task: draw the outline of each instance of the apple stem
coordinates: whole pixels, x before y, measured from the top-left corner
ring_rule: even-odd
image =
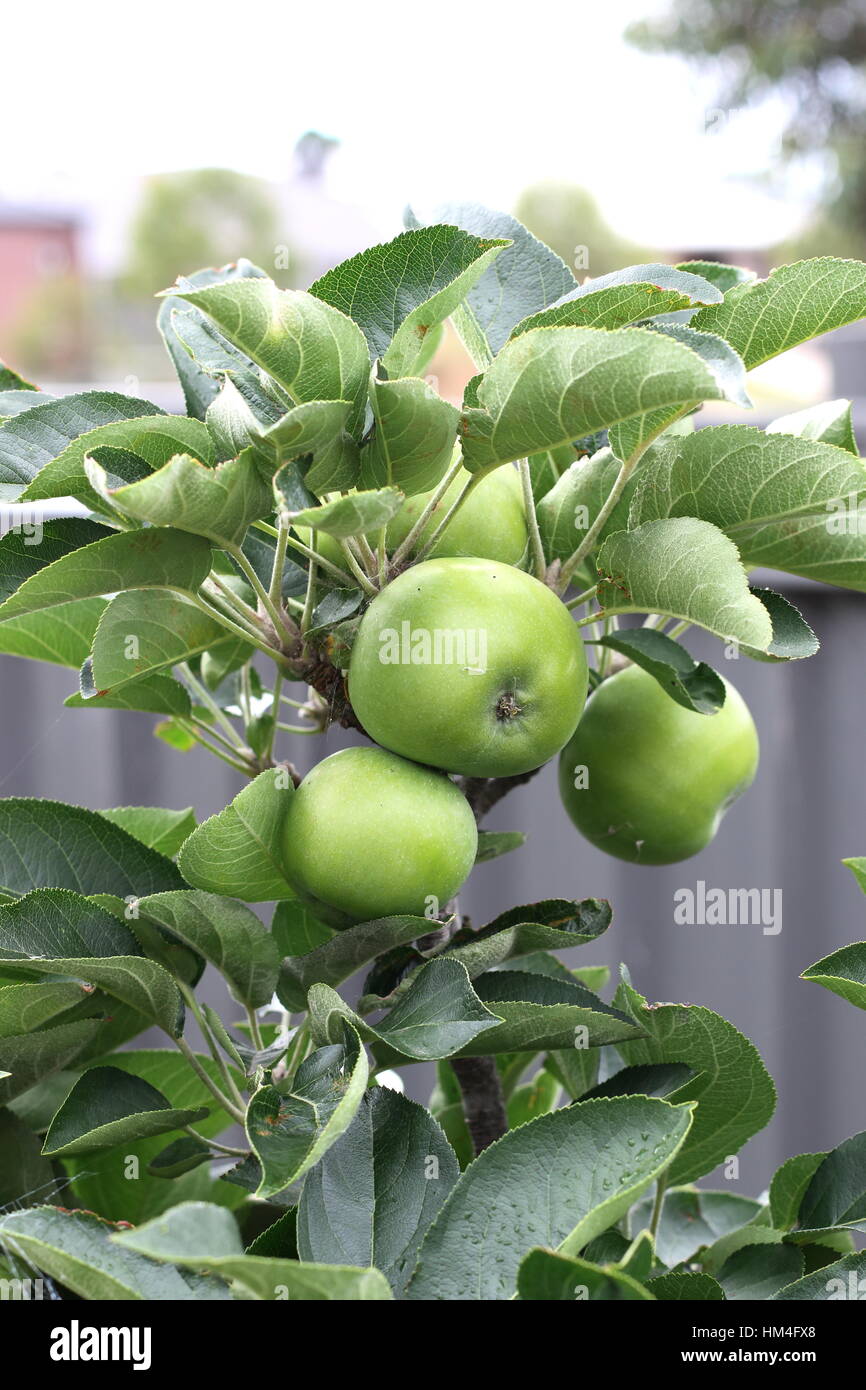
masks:
[[[391,569],[396,570],[408,556],[451,485],[458,476],[463,465],[460,451],[456,450],[451,465],[432,494],[408,533],[391,558]]]
[[[375,597],[378,591],[354,556],[348,540],[340,538],[340,543],[347,566],[360,588],[370,597]]]
[[[611,490],[580,545],[564,563],[560,571],[560,592],[564,593],[578,568],[594,548],[597,540],[623,493],[637,464],[650,446],[663,431],[693,408],[693,402],[681,408],[669,418],[665,418],[661,424],[638,444],[632,453],[621,465]]]
[[[521,480],[525,512],[533,560],[533,572],[537,579],[544,581],[547,571],[546,559],[534,502],[531,472],[528,459],[524,458],[519,461],[518,468]]]
[[[422,562],[435,547],[453,518],[477,485],[486,474],[479,473],[473,473],[441,521],[418,552],[417,561]]]

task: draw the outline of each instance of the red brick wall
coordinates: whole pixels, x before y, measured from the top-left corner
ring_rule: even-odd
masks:
[[[35,219],[31,222],[0,223],[0,349],[2,349],[4,332],[13,325],[24,311],[27,301],[43,282],[59,276],[78,272],[79,264],[76,228],[73,224],[40,223]]]

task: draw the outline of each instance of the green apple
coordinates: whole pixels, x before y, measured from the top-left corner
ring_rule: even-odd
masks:
[[[490,559],[517,566],[523,560],[527,547],[528,533],[520,476],[512,465],[504,465],[494,470],[477,483],[431,551],[428,558],[466,556]],[[390,553],[402,543],[433,494],[426,493],[408,497],[387,529],[387,545]],[[431,519],[423,528],[416,550],[428,539],[469,480],[470,474],[462,468],[438,504]]]
[[[456,893],[472,869],[478,847],[475,818],[464,795],[448,777],[373,746],[345,749],[326,758],[308,773],[291,798],[284,828],[284,868],[299,896],[321,910],[320,915],[335,926],[401,914],[423,915],[433,905],[434,913]]]
[[[560,751],[576,728],[586,698],[587,668],[581,635],[560,599],[544,584],[516,568],[482,559],[449,557],[426,561],[405,571],[373,600],[362,619],[350,657],[349,694],[354,710],[371,739],[415,761],[470,776],[490,777],[522,774],[539,766]]]
[[[590,842],[611,855],[642,864],[665,864],[689,858],[710,844],[727,809],[754,780],[759,758],[758,736],[749,709],[736,689],[726,680],[726,699],[721,711],[709,716],[692,712],[671,699],[652,676],[636,666],[630,666],[603,682],[592,695],[574,737],[560,755],[559,791],[572,822]]]
[[[479,482],[462,505],[431,552],[430,557],[451,556],[475,556],[518,566],[526,554],[528,533],[520,478],[516,469],[509,464],[494,470]],[[389,553],[393,553],[404,540],[433,495],[433,491],[408,497],[387,528],[386,542]],[[425,526],[413,553],[429,538],[470,478],[469,472],[461,469],[437,506],[431,518]],[[319,552],[334,564],[345,569],[345,557],[338,541],[325,533],[319,533],[317,540]],[[298,538],[309,546],[311,537],[309,528],[297,527]]]

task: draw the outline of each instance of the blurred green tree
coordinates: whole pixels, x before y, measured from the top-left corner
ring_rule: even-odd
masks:
[[[121,277],[121,289],[136,299],[150,296],[174,283],[178,273],[187,273],[204,266],[219,266],[244,254],[279,279],[278,270],[287,268],[288,248],[280,244],[278,208],[272,192],[265,181],[227,169],[208,168],[157,175],[148,180],[130,230],[128,260]]]
[[[515,212],[516,217],[538,238],[553,249],[575,272],[579,280],[590,274],[593,278],[628,265],[647,260],[651,256],[645,249],[617,235],[605,221],[595,200],[587,190],[570,182],[550,180],[531,185],[520,195]]]
[[[715,101],[723,110],[758,102],[775,93],[785,98],[789,113],[782,144],[784,158],[813,153],[826,158],[825,192],[815,222],[797,242],[799,254],[837,252],[860,255],[866,251],[866,6],[862,0],[673,0],[666,15],[631,26],[626,37],[646,51],[675,53],[711,63],[717,80]]]

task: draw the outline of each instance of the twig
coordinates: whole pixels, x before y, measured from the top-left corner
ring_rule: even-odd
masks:
[[[462,778],[458,784],[466,797],[478,823],[482,820],[491,809],[513,789],[530,781],[540,769],[533,769],[528,772],[507,777],[493,778]]]
[[[508,1121],[499,1073],[493,1057],[452,1058],[451,1063],[460,1088],[465,1116],[476,1156],[507,1132]]]

